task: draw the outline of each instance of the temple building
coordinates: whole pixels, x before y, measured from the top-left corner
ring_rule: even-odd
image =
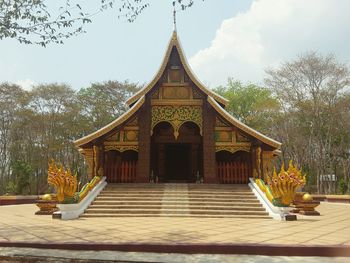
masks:
[[[281,143],[274,140],[247,126],[229,114],[225,109],[227,100],[204,86],[197,78],[190,68],[175,30],[171,37],[160,68],[150,83],[126,101],[130,108],[121,116],[95,132],[75,141],[75,145],[84,156],[88,167],[88,176],[105,175],[108,183],[141,183],[154,182],[189,183],[193,182],[237,184],[248,184],[248,177],[262,177],[269,168],[272,159],[278,154]]]

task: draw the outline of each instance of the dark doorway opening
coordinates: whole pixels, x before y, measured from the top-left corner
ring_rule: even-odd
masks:
[[[187,122],[182,125],[179,130],[179,136],[175,139],[174,130],[170,123],[166,122],[161,122],[154,127],[153,131],[151,147],[151,172],[156,178],[156,182],[165,183],[169,182],[178,183],[192,183],[196,182],[197,175],[202,175],[203,159],[202,139],[199,127],[195,124],[191,122]]]
[[[166,154],[165,162],[166,178],[165,178],[167,182],[175,182],[179,183],[183,182],[185,183],[189,181],[191,177],[190,150],[190,144],[165,144],[165,156]]]

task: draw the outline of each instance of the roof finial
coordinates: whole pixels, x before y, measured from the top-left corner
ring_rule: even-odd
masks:
[[[174,27],[174,31],[176,31],[176,11],[175,7],[176,5],[176,1],[173,1],[173,8],[174,6],[173,13],[173,19]]]

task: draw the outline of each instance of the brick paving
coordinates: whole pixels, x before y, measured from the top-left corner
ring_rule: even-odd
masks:
[[[33,215],[38,208],[33,204],[0,207],[0,242],[47,242],[62,243],[66,242],[79,243],[110,243],[117,244],[130,242],[135,243],[194,244],[204,244],[208,243],[223,244],[252,244],[309,245],[350,245],[350,205],[346,204],[322,203],[317,209],[322,215],[314,217],[298,216],[298,221],[283,222],[274,220],[223,218],[164,218],[160,217],[134,218],[83,218],[69,221],[55,220],[48,216]]]

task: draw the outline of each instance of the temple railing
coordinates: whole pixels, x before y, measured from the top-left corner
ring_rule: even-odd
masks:
[[[249,178],[250,170],[249,164],[246,162],[239,162],[231,161],[229,162],[216,162],[217,173],[219,180],[220,183],[227,184],[244,184],[248,183]]]
[[[78,195],[82,194],[81,198],[78,203],[65,204],[61,204],[63,203],[57,205],[60,210],[60,211],[54,213],[52,217],[57,217],[64,220],[77,219],[81,214],[85,213],[84,212],[104,188],[107,184],[106,179],[104,176],[97,181],[96,179],[92,182],[93,184],[88,183],[91,187],[87,186],[80,191]],[[89,190],[86,189],[90,188]]]
[[[266,195],[256,183],[253,178],[249,178],[249,184],[248,184],[254,194],[272,218],[278,220],[285,220],[285,216],[288,215],[292,208],[288,207],[280,207],[276,206],[270,201]]]
[[[136,173],[137,161],[122,161],[119,165],[112,167],[108,181],[111,183],[130,183],[134,182],[136,177]]]

